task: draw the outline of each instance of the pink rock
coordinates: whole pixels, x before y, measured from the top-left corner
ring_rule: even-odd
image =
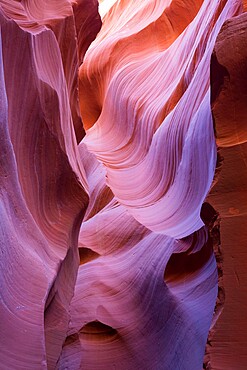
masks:
[[[217,250],[219,246],[219,214],[205,200],[214,182],[217,154],[210,103],[220,84],[211,74],[212,96],[210,90],[210,60],[217,39],[215,56],[219,57],[221,43],[217,37],[225,21],[243,12],[241,1],[120,0],[106,1],[85,0],[71,1],[2,1],[0,5],[1,38],[0,69],[1,93],[0,205],[1,215],[0,252],[0,347],[1,369],[106,370],[110,369],[201,370],[209,329],[213,328],[219,316],[218,275],[221,267]],[[221,105],[219,124],[213,108],[219,145],[231,146],[234,139],[221,115],[223,107],[233,100],[217,101]],[[219,367],[223,360],[207,349],[204,366],[212,360]],[[244,123],[238,118],[236,125],[245,143]],[[238,208],[231,206],[230,215],[239,216]],[[239,75],[233,70],[232,75],[242,89]],[[237,94],[238,87],[231,86],[229,96]]]
[[[45,27],[41,33],[28,32],[1,13],[2,52],[1,68],[3,98],[2,102],[3,125],[3,141],[1,170],[6,174],[3,178],[2,195],[2,227],[1,241],[3,257],[1,271],[5,274],[1,277],[2,311],[1,318],[2,364],[3,368],[54,368],[60,354],[66,335],[69,318],[69,306],[73,293],[79,263],[77,241],[80,224],[88,202],[88,197],[83,187],[86,183],[83,166],[78,164],[76,143],[60,51],[54,34]],[[14,42],[15,48],[10,47]]]

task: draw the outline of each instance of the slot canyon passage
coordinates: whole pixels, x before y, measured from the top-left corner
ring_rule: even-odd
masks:
[[[247,258],[245,245],[247,238],[247,128],[247,2],[237,0],[43,0],[0,0],[0,118],[0,366],[0,370],[111,370],[247,370]]]

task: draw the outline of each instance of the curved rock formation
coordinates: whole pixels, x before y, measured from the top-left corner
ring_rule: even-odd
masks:
[[[155,2],[153,12],[149,1],[142,1],[138,15],[144,22],[133,22],[133,15],[137,5],[130,4],[122,9],[119,1],[105,19],[102,29],[93,45],[80,69],[80,99],[82,116],[87,132],[85,142],[89,150],[96,154],[97,158],[104,163],[107,170],[107,182],[119,202],[126,207],[135,219],[153,231],[180,238],[190,234],[201,227],[200,210],[213,178],[215,162],[214,138],[210,110],[209,79],[209,63],[216,37],[225,19],[238,12],[239,4],[228,2],[222,10],[220,3],[204,1],[199,11],[195,6],[194,19],[191,23],[185,16],[187,26],[183,33],[174,35],[173,27],[169,35],[169,28],[165,26],[163,32],[168,35],[166,43],[158,42],[162,35],[157,33],[157,42],[150,41],[150,46],[145,41],[145,35],[156,34],[152,28],[158,23],[172,24],[174,2]],[[192,194],[190,189],[199,180],[197,191]],[[179,4],[177,11],[183,12],[183,4]],[[122,17],[118,17],[118,10],[122,12]],[[220,17],[216,18],[217,12],[221,12]],[[144,38],[143,44],[138,40]],[[141,17],[144,11],[145,18]]]
[[[244,100],[245,88],[241,84],[244,68],[238,74],[231,63],[221,58],[220,46],[223,42],[219,36],[212,62],[212,96],[210,88],[210,60],[219,31],[228,24],[242,22],[241,16],[225,22],[242,12],[241,0],[125,0],[99,1],[94,0],[28,1],[0,1],[1,43],[1,96],[0,205],[1,209],[0,310],[0,355],[2,369],[119,370],[143,369],[148,370],[201,370],[209,330],[218,318],[217,306],[213,321],[218,285],[219,258],[214,255],[217,243],[218,215],[205,200],[214,180],[217,155],[210,101],[214,102],[213,111],[219,145],[227,147],[245,142],[244,105],[239,102],[235,137],[228,129],[229,122],[221,117],[226,106],[232,115],[232,97],[237,95],[241,87]],[[222,87],[230,74],[237,84],[230,86],[222,102]],[[223,360],[207,350],[208,361],[219,367]],[[212,195],[208,199],[222,216],[219,204],[211,201]]]
[[[70,107],[70,83],[76,74],[77,68],[71,69],[71,59],[66,60],[70,67],[71,76],[66,75],[66,62],[62,60],[59,43],[51,29],[59,19],[69,15],[73,16],[72,9],[68,2],[61,2],[61,13],[57,12],[56,2],[26,2],[20,3],[2,1],[1,6],[1,197],[1,345],[1,368],[6,369],[28,369],[55,368],[65,338],[70,317],[69,312],[70,301],[73,295],[79,261],[77,240],[80,224],[88,203],[87,184],[83,165],[79,157],[73,126],[73,107]]]

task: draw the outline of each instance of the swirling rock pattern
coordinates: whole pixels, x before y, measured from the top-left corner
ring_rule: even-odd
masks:
[[[1,39],[1,134],[2,144],[0,154],[1,260],[0,348],[2,369],[89,369],[201,370],[208,333],[218,317],[214,312],[218,283],[214,233],[217,213],[204,201],[213,184],[217,154],[210,103],[217,101],[221,112],[238,92],[238,86],[230,86],[224,101],[218,99],[225,71],[229,71],[228,61],[221,58],[219,36],[213,56],[210,93],[210,61],[217,37],[225,21],[242,13],[243,7],[240,0],[223,0],[125,0],[99,1],[94,0],[24,1],[0,0]],[[229,124],[213,105],[213,111],[219,145],[227,147],[245,143],[244,106],[239,103],[235,137],[229,129]],[[217,367],[223,361],[212,352],[206,366],[215,361]],[[214,64],[220,65],[221,79],[214,77]],[[237,75],[233,67],[232,76],[240,83],[244,69]],[[234,24],[241,23],[243,18],[235,17]]]
[[[31,2],[19,3],[1,2],[1,206],[1,355],[1,368],[6,369],[39,369],[54,368],[59,357],[66,336],[69,319],[69,308],[76,280],[78,265],[78,255],[77,240],[80,224],[88,203],[87,182],[83,165],[80,161],[74,131],[69,96],[69,77],[66,81],[66,69],[63,65],[58,41],[50,28],[60,18],[72,14],[72,7],[66,2],[61,2],[61,14],[56,12],[55,1],[50,9],[46,2],[35,4]],[[48,22],[47,17],[53,20]],[[75,74],[76,69],[70,73]]]

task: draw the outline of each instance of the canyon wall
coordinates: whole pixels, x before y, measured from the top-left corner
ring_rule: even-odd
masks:
[[[14,1],[0,0],[1,48],[1,97],[0,202],[1,216],[0,249],[0,347],[1,369],[126,370],[197,370],[206,369],[243,370],[246,362],[246,336],[244,312],[246,308],[245,270],[246,168],[246,24],[245,4],[237,0],[136,0],[100,1],[92,0]]]

